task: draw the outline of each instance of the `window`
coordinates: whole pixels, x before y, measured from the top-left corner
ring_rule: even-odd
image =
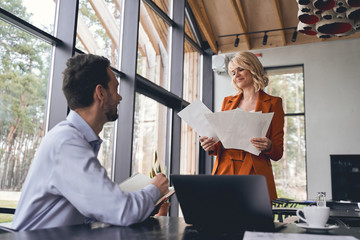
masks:
[[[80,0],[79,5],[79,11],[77,29],[76,47],[83,52],[101,55],[109,59],[111,67],[119,68],[120,24],[121,1],[107,1],[103,0],[99,1]],[[104,125],[102,132],[99,135],[103,140],[98,156],[101,163],[107,171],[108,177],[112,176],[113,165],[115,124],[114,122],[109,122]]]
[[[306,156],[304,106],[304,91],[303,66],[297,66],[295,67],[288,67],[268,69],[266,71],[269,78],[269,84],[265,91],[271,95],[282,97],[283,103],[283,107],[285,114],[284,139],[284,153],[282,159],[276,162],[272,161],[275,180],[278,196],[279,197],[295,199],[307,199],[306,186],[306,165],[305,160]]]
[[[157,154],[158,162],[165,171],[166,134],[167,112],[168,108],[151,99],[141,94],[136,94],[134,119],[133,140],[132,174],[139,172],[144,174],[149,175],[154,163],[155,153]]]
[[[183,98],[190,103],[199,98],[200,80],[200,76],[201,56],[186,40],[184,43],[184,68],[183,91]],[[180,174],[196,174],[198,171],[197,159],[198,151],[198,140],[197,133],[186,123],[182,120],[181,129],[181,145],[180,168]]]
[[[0,104],[0,206],[9,207],[16,207],[20,194],[21,189],[30,165],[44,132],[44,127],[49,71],[51,60],[51,45],[19,29],[0,20]],[[25,6],[17,9],[17,15],[27,20],[29,16]],[[11,1],[7,1],[0,4],[0,6],[6,5],[11,10],[18,7],[17,2]],[[12,216],[4,215],[5,219],[0,216],[0,222],[11,221]]]
[[[121,1],[108,1],[102,0],[100,1],[80,0],[79,5],[79,11],[77,27],[77,32],[76,47],[84,52],[104,56],[109,59],[112,67],[118,67],[119,63],[119,55],[120,23]]]
[[[169,25],[163,20],[146,4],[141,1],[140,8],[140,22],[139,27],[138,50],[137,69],[137,73],[160,86],[166,89],[169,89],[169,73],[168,75],[169,68],[168,43],[169,29]]]
[[[42,0],[35,0],[37,1],[29,0],[2,0],[0,3],[0,7],[7,11],[24,20],[32,24],[38,28],[50,34],[53,34],[54,28],[55,11],[56,1]]]

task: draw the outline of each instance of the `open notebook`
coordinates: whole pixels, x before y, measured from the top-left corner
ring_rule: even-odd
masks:
[[[120,189],[126,192],[131,192],[140,190],[152,182],[152,180],[150,177],[140,173],[136,173],[129,178],[125,180],[119,184]],[[170,187],[168,193],[160,198],[156,203],[155,206],[157,206],[164,201],[170,198],[175,192],[174,188]]]

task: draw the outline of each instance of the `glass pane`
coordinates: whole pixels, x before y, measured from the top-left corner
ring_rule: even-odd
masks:
[[[306,152],[305,143],[305,137],[304,116],[289,116],[285,117],[284,142],[284,153],[282,159],[276,162],[272,161],[275,180],[278,196],[280,198],[287,198],[299,200],[307,200],[306,185],[305,150]]]
[[[195,42],[197,42],[191,29],[189,22],[187,18],[185,18],[185,33]]]
[[[161,10],[169,16],[170,12],[169,6],[170,0],[152,0]]]
[[[184,68],[183,91],[183,99],[191,103],[192,102],[199,97],[200,81],[200,77],[201,55],[186,41],[184,41]]]
[[[113,157],[114,141],[114,135],[115,123],[117,122],[107,122],[104,126],[102,130],[99,134],[99,136],[103,141],[103,142],[100,149],[98,154],[98,158],[103,167],[107,170],[108,178],[112,178]]]
[[[266,70],[269,78],[269,84],[266,90],[270,95],[279,96],[282,98],[284,111],[286,113],[304,113],[304,88],[303,73],[303,69],[300,65],[299,67],[274,69],[272,70]]]
[[[0,3],[0,7],[11,13],[16,16],[26,21],[40,29],[50,34],[53,34],[54,26],[55,15],[56,1],[50,0],[1,0]]]
[[[278,196],[279,197],[301,200],[307,199],[306,186],[305,151],[306,153],[305,142],[305,136],[304,116],[285,116],[284,137],[284,151],[283,158],[277,162],[272,161],[273,165],[273,169]],[[283,101],[284,113],[304,113],[304,91],[303,68],[299,66],[297,67],[279,68],[267,70],[267,72],[269,79],[269,85],[266,89],[267,92],[272,95],[281,97]]]
[[[133,174],[138,172],[147,175],[149,175],[152,168],[154,166],[155,152],[157,152],[158,162],[163,170],[165,170],[164,173],[168,174],[165,164],[166,142],[166,137],[167,115],[168,108],[145,96],[137,93],[136,95],[135,104],[133,142],[132,171]]]
[[[140,10],[140,15],[139,34],[138,45],[137,68],[137,73],[142,76],[162,87],[169,90],[168,77],[169,79],[169,62],[168,49],[169,26],[151,9],[141,1]]]
[[[122,0],[112,1],[101,0],[97,1],[80,0],[79,7],[79,11],[77,27],[76,47],[84,52],[105,56],[109,59],[112,67],[119,68],[119,46],[120,22],[121,4]]]
[[[0,206],[9,207],[16,207],[18,201],[20,196],[20,192],[32,160],[43,135],[46,104],[46,99],[52,46],[29,34],[0,20],[0,102]],[[0,217],[0,221],[8,221],[9,217],[5,220]],[[25,11],[22,7],[20,11]]]
[[[189,44],[185,40],[184,45],[185,52],[184,53],[184,69],[183,92],[183,99],[191,103],[196,99],[199,98],[199,93],[200,85],[199,87],[200,77],[200,59],[201,55]],[[181,129],[181,141],[180,164],[180,174],[196,174],[197,172],[198,138],[196,132],[186,123],[182,120]]]

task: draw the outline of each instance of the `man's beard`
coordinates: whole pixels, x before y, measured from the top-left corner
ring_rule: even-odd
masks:
[[[105,113],[107,118],[107,121],[114,121],[118,119],[118,117],[117,108],[113,109],[115,110],[111,110],[111,109]]]

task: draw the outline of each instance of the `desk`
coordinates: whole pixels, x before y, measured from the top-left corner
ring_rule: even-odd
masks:
[[[156,218],[151,218],[143,223],[130,227],[111,226],[104,224],[80,225],[31,231],[26,231],[14,233],[8,233],[0,234],[0,240],[17,240],[21,239],[32,240],[66,240],[70,239],[85,240],[105,240],[109,239],[126,240],[130,239],[153,240],[165,239],[174,240],[207,239],[210,239],[208,237],[204,238],[196,231],[186,224],[183,218],[171,217],[154,217]],[[347,235],[354,236],[360,239],[360,227],[353,227],[349,229],[342,228],[331,230],[328,234],[337,235]],[[292,224],[288,224],[285,228],[279,231],[285,233],[297,233],[306,234],[306,231]],[[236,239],[241,239],[241,237],[237,237]]]

